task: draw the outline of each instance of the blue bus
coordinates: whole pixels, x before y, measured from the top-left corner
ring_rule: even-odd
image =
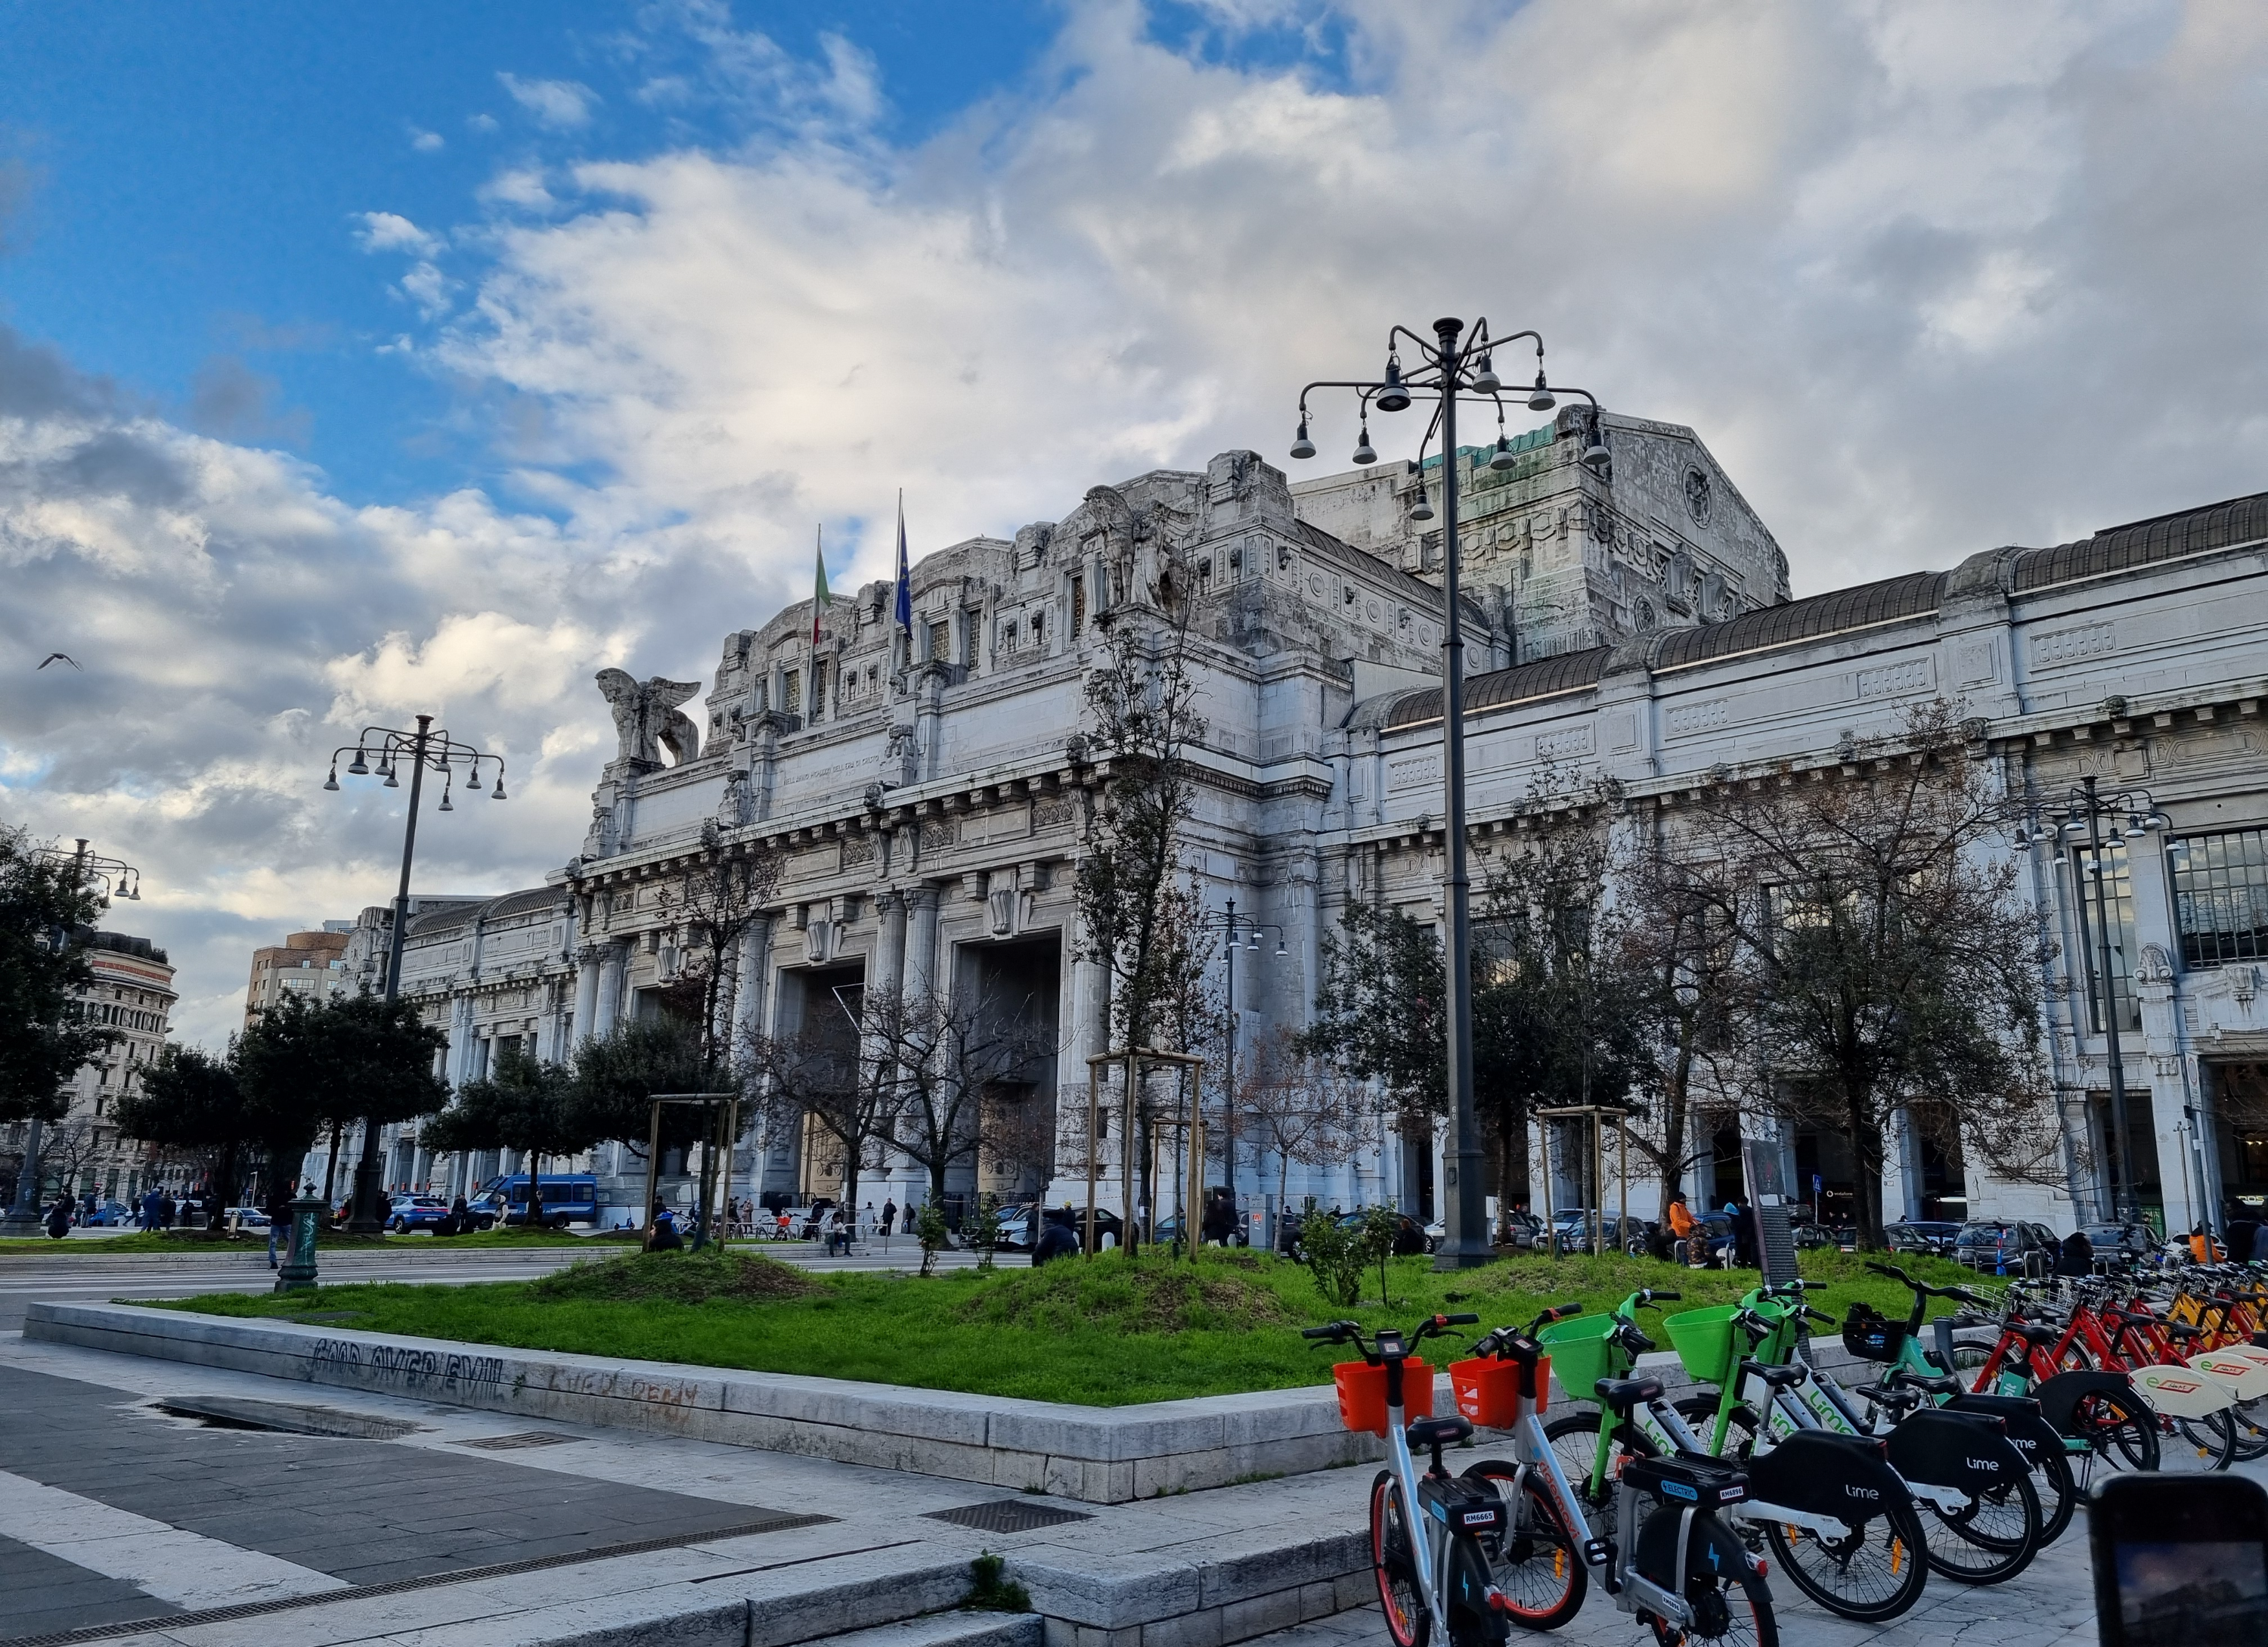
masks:
[[[599,1215],[598,1184],[594,1174],[541,1174],[541,1221],[544,1227],[556,1228],[571,1222],[595,1222]],[[491,1178],[468,1199],[468,1211],[484,1230],[500,1222],[507,1225],[526,1224],[528,1214],[529,1178],[525,1172],[510,1176]]]

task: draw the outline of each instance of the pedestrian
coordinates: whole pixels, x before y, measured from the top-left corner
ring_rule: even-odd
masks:
[[[657,1201],[652,1211],[652,1232],[648,1245],[648,1251],[679,1251],[683,1249],[683,1240],[677,1228],[674,1214],[665,1206]]]
[[[61,1240],[68,1235],[71,1225],[73,1202],[68,1194],[59,1194],[46,1217],[46,1229],[51,1238]]]
[[[288,1230],[291,1219],[289,1185],[285,1185],[272,1190],[263,1210],[268,1219],[267,1260],[271,1270],[279,1268],[278,1246],[288,1251]]]
[[[170,1185],[162,1192],[158,1208],[159,1214],[158,1227],[162,1230],[169,1230],[173,1227],[178,1213],[178,1205]]]
[[[2060,1243],[2052,1272],[2055,1275],[2084,1278],[2092,1274],[2094,1267],[2094,1249],[2091,1242],[2083,1230],[2076,1230]]]
[[[880,1229],[886,1242],[892,1233],[899,1212],[894,1198],[887,1198],[882,1209]]]

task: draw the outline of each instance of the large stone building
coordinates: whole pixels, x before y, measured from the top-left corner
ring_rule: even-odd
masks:
[[[92,977],[75,995],[85,1020],[106,1030],[113,1038],[103,1052],[77,1072],[68,1089],[69,1111],[59,1121],[41,1128],[40,1149],[46,1195],[60,1191],[132,1200],[149,1181],[182,1182],[188,1173],[173,1171],[145,1144],[120,1137],[112,1110],[118,1098],[138,1089],[144,1071],[164,1050],[170,1012],[178,997],[173,986],[174,971],[166,952],[144,938],[82,927],[72,942],[88,954]],[[20,1161],[28,1127],[16,1122],[5,1128],[4,1148]]]
[[[350,923],[333,921],[316,930],[290,934],[281,946],[263,947],[254,953],[247,986],[245,1018],[247,1025],[287,996],[299,995],[320,1002],[348,993],[349,983],[344,956],[352,927]]]
[[[889,585],[872,583],[819,616],[806,602],[726,637],[712,683],[605,681],[622,742],[598,780],[589,834],[551,887],[413,926],[406,974],[452,1034],[452,1071],[471,1073],[501,1035],[553,1048],[660,1005],[679,960],[668,883],[697,854],[760,843],[784,855],[780,892],[737,956],[734,1028],[788,1034],[842,990],[976,989],[1002,979],[1042,996],[1061,1045],[1042,1097],[1086,1090],[1087,1056],[1105,1049],[1108,984],[1078,934],[1071,877],[1094,834],[1099,780],[1084,692],[1101,616],[1182,612],[1207,724],[1187,862],[1204,901],[1280,927],[1284,951],[1248,963],[1237,979],[1240,1042],[1309,1013],[1323,937],[1352,899],[1437,919],[1440,880],[1440,555],[1405,507],[1438,471],[1364,472],[1299,485],[1252,453],[1226,453],[1205,468],[1093,488],[1065,518],[940,550],[913,568],[911,634],[894,624]],[[1585,470],[1571,419],[1521,439],[1508,475],[1458,453],[1476,503],[1464,518],[1470,834],[1483,857],[1500,848],[1539,779],[1612,778],[1644,818],[1701,789],[1838,770],[1854,740],[1896,733],[1912,705],[1955,698],[2012,791],[2052,799],[2082,774],[2150,788],[2173,828],[2110,859],[2117,1014],[2143,1199],[2183,1228],[2218,1193],[2268,1192],[2268,1018],[2256,968],[2268,932],[2268,801],[2260,775],[2268,608],[2268,498],[2188,511],[2052,548],[1988,550],[1932,572],[1790,601],[1779,549],[1689,430],[1609,417],[1610,467]],[[2051,1059],[2067,1148],[2061,1186],[1992,1183],[1902,1139],[1884,1187],[1891,1212],[2038,1215],[2064,1228],[2102,1211],[2108,1047],[2068,880],[2040,856],[2024,872],[2067,957],[2051,969]],[[1435,1172],[1425,1148],[1393,1139],[1360,1161],[1291,1175],[1291,1195],[1425,1206]],[[825,1189],[840,1165],[792,1129],[756,1146],[734,1184],[792,1195]],[[1799,1181],[1848,1193],[1850,1166],[1837,1141],[1791,1131],[1777,1139]],[[903,1200],[920,1176],[901,1162],[861,1184]],[[1696,1139],[1704,1178],[1738,1160],[1727,1140]],[[1041,1166],[1022,1186],[1083,1194]],[[1072,1127],[1054,1165],[1078,1165]]]

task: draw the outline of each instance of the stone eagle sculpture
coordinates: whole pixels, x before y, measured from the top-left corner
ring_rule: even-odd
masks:
[[[612,711],[619,741],[618,759],[659,765],[661,750],[667,749],[675,764],[683,764],[697,757],[699,732],[692,720],[677,707],[699,693],[700,683],[674,682],[656,676],[641,683],[620,668],[610,668],[599,670],[595,678]]]

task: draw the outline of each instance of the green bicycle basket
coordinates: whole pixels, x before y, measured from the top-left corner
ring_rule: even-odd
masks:
[[[1663,1326],[1687,1372],[1700,1382],[1722,1385],[1729,1376],[1735,1358],[1734,1340],[1737,1305],[1718,1305],[1665,1317]]]
[[[1617,1324],[1609,1313],[1566,1319],[1543,1328],[1537,1337],[1551,1357],[1553,1374],[1570,1398],[1595,1400],[1594,1389],[1598,1380],[1624,1373],[1621,1353],[1612,1336]]]

